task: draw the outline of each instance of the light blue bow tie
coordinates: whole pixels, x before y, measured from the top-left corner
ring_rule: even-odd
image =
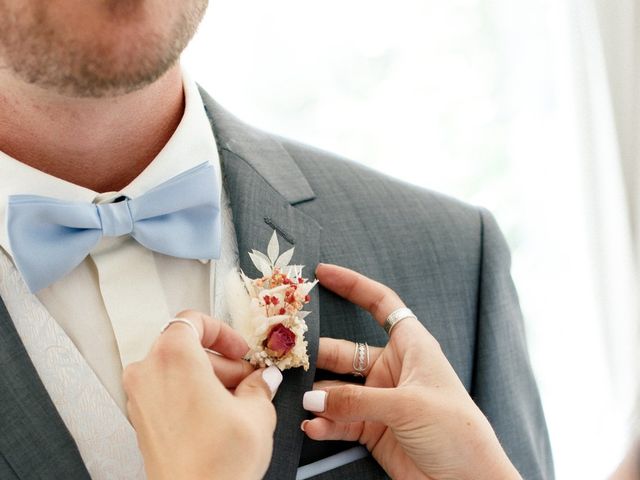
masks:
[[[63,277],[81,263],[102,238],[130,235],[139,243],[150,250],[175,257],[194,259],[219,259],[221,238],[220,194],[213,165],[205,163],[191,169],[156,187],[136,199],[124,197],[122,201],[106,204],[66,202],[46,197],[31,195],[17,195],[9,197],[7,219],[9,241],[15,263],[32,292],[37,292]]]

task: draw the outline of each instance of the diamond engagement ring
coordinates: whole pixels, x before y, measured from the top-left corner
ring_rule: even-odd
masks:
[[[408,308],[404,307],[396,310],[391,313],[387,318],[384,323],[383,329],[390,335],[393,328],[396,324],[403,320],[407,318],[413,318],[417,319],[414,313]]]
[[[353,366],[353,370],[352,374],[355,376],[364,377],[364,373],[366,372],[369,367],[370,354],[369,353],[369,347],[367,343],[355,342],[354,356],[352,366]]]

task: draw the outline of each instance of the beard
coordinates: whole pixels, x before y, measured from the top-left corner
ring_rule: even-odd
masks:
[[[176,12],[166,10],[161,23],[148,21],[162,9],[149,7],[144,0],[110,0],[86,2],[94,10],[87,13],[80,11],[61,18],[58,2],[36,0],[15,2],[11,0],[0,0],[0,68],[7,68],[23,81],[66,96],[99,98],[118,96],[138,90],[154,82],[167,72],[178,60],[182,52],[192,38],[207,8],[208,0],[174,0],[169,4]],[[99,20],[92,25],[95,16]]]

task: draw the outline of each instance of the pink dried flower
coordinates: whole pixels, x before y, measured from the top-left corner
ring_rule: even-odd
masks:
[[[275,357],[281,357],[287,354],[295,346],[296,336],[290,329],[281,324],[279,324],[271,329],[265,342],[265,347],[271,351]]]

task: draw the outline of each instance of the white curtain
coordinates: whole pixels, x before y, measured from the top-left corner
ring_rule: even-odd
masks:
[[[638,231],[640,215],[639,195],[640,191],[640,139],[640,6],[636,0],[595,0],[602,41],[601,47],[604,55],[616,129],[616,134],[625,183],[631,223],[634,235],[634,243],[638,246]]]
[[[601,46],[604,56],[617,143],[625,190],[625,195],[636,270],[636,280],[640,279],[640,4],[635,0],[618,0],[614,1],[596,0],[596,9],[602,41]],[[619,335],[628,335],[626,346],[631,348],[631,352],[626,354],[626,358],[619,358],[618,362],[631,361],[634,367],[630,372],[630,382],[636,398],[636,406],[632,414],[633,433],[636,437],[640,435],[640,407],[639,401],[640,373],[638,352],[640,345],[640,321],[636,321],[617,331]],[[640,296],[640,291],[637,283],[632,294],[636,298]]]
[[[589,0],[526,2],[535,12],[509,18],[517,26],[503,37],[503,41],[516,43],[517,56],[525,57],[526,68],[512,60],[511,68],[529,79],[512,81],[511,102],[523,104],[511,123],[513,143],[510,153],[524,202],[522,227],[523,247],[514,252],[514,275],[521,294],[528,330],[532,357],[543,396],[559,479],[604,478],[622,457],[628,443],[636,385],[637,275],[632,239],[631,210],[625,188],[623,164],[611,83],[608,76],[606,51],[596,3]]]
[[[492,209],[513,249],[513,271],[525,315],[531,355],[545,407],[559,480],[603,479],[621,458],[627,445],[637,374],[637,258],[640,218],[638,203],[640,144],[637,140],[640,114],[637,0],[361,0],[312,2],[308,0],[214,0],[199,35],[186,53],[184,63],[213,96],[246,120],[264,128],[332,150],[400,178]]]
[[[558,50],[563,87],[562,108],[566,115],[567,136],[571,139],[572,119],[575,126],[570,155],[576,155],[576,174],[580,175],[583,187],[576,213],[584,215],[583,226],[587,249],[583,260],[590,266],[590,289],[583,292],[592,295],[591,306],[594,310],[592,334],[602,341],[584,345],[579,363],[586,359],[585,384],[577,403],[594,394],[598,402],[586,401],[589,408],[580,408],[586,429],[576,429],[575,436],[590,435],[596,440],[591,443],[595,448],[582,452],[583,456],[574,458],[574,465],[587,465],[596,461],[596,470],[581,472],[582,478],[600,478],[608,462],[615,463],[617,458],[623,455],[632,434],[633,414],[638,376],[636,351],[638,346],[638,262],[636,245],[638,185],[637,176],[637,98],[638,76],[634,75],[637,35],[637,12],[633,1],[571,0],[557,3],[554,8],[564,20],[564,27],[558,27]],[[600,427],[592,430],[590,423]],[[580,343],[580,335],[573,336]],[[579,329],[581,320],[574,325]]]

